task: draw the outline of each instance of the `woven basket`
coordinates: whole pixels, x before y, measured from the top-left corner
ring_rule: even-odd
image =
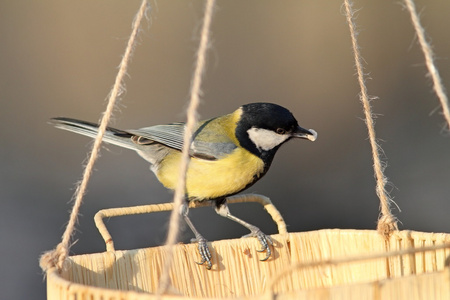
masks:
[[[373,230],[350,230],[328,229],[301,233],[284,233],[271,236],[275,243],[272,257],[267,261],[259,261],[266,254],[255,251],[261,246],[255,238],[225,240],[209,243],[214,263],[211,271],[195,263],[198,259],[197,244],[179,244],[175,246],[174,260],[170,273],[172,294],[158,296],[164,299],[236,298],[249,299],[273,298],[284,299],[450,299],[450,274],[448,259],[450,255],[450,235],[407,231],[394,232],[388,240]],[[103,237],[109,246],[109,252],[72,256],[66,262],[62,272],[52,269],[47,272],[47,292],[49,300],[58,299],[156,299],[159,280],[167,253],[165,246],[142,249],[115,251],[109,233],[102,232]],[[267,202],[265,207],[275,220],[278,212]],[[411,253],[407,251],[428,247],[426,251]],[[281,219],[278,224],[280,231],[285,231],[285,226]],[[149,207],[165,210],[166,206],[153,205]],[[146,212],[139,208],[138,213]]]

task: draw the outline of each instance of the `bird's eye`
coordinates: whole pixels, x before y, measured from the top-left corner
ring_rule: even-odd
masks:
[[[286,133],[285,129],[281,128],[277,128],[276,132],[279,134],[281,134],[281,135]]]

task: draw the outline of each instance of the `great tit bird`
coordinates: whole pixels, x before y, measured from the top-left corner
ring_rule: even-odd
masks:
[[[261,252],[266,251],[265,261],[270,257],[272,240],[258,228],[230,214],[226,201],[228,197],[248,188],[266,174],[279,147],[292,138],[300,138],[314,141],[317,137],[315,130],[302,128],[289,110],[276,104],[268,103],[251,103],[242,106],[230,114],[199,122],[194,134],[190,148],[190,160],[187,173],[185,202],[181,213],[194,234],[202,260],[199,264],[206,263],[209,270],[212,266],[211,257],[206,240],[196,229],[188,216],[188,201],[214,201],[216,213],[242,225],[251,231],[248,236],[256,237],[262,246]],[[133,150],[150,163],[150,167],[158,179],[167,189],[175,190],[177,183],[185,123],[173,123],[166,125],[159,125],[133,130],[121,130],[108,127],[104,136],[105,142]],[[70,131],[91,137],[97,137],[98,124],[67,118],[52,118],[53,124],[58,128]]]

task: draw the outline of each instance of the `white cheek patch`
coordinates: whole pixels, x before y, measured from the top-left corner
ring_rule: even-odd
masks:
[[[287,140],[291,136],[287,134],[282,135],[274,132],[270,130],[258,128],[252,128],[247,130],[250,140],[254,143],[257,148],[266,151],[270,150],[281,144]]]

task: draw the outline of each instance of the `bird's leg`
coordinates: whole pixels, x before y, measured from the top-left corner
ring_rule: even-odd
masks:
[[[231,214],[227,204],[226,199],[219,199],[214,203],[216,204],[215,209],[220,216],[225,217],[240,224],[250,230],[250,233],[242,237],[256,237],[260,243],[262,247],[258,252],[262,252],[266,251],[266,257],[260,261],[268,260],[271,255],[271,251],[270,247],[273,243],[272,239],[267,235],[262,232],[259,228],[240,219]]]
[[[182,206],[180,212],[186,222],[195,236],[196,237],[190,241],[193,242],[197,242],[198,244],[198,250],[200,255],[202,259],[201,262],[196,262],[197,264],[202,265],[206,263],[206,267],[209,271],[210,270],[212,266],[211,257],[212,257],[209,249],[207,244],[207,240],[199,233],[188,216],[189,208],[188,209],[188,204],[186,201]]]

